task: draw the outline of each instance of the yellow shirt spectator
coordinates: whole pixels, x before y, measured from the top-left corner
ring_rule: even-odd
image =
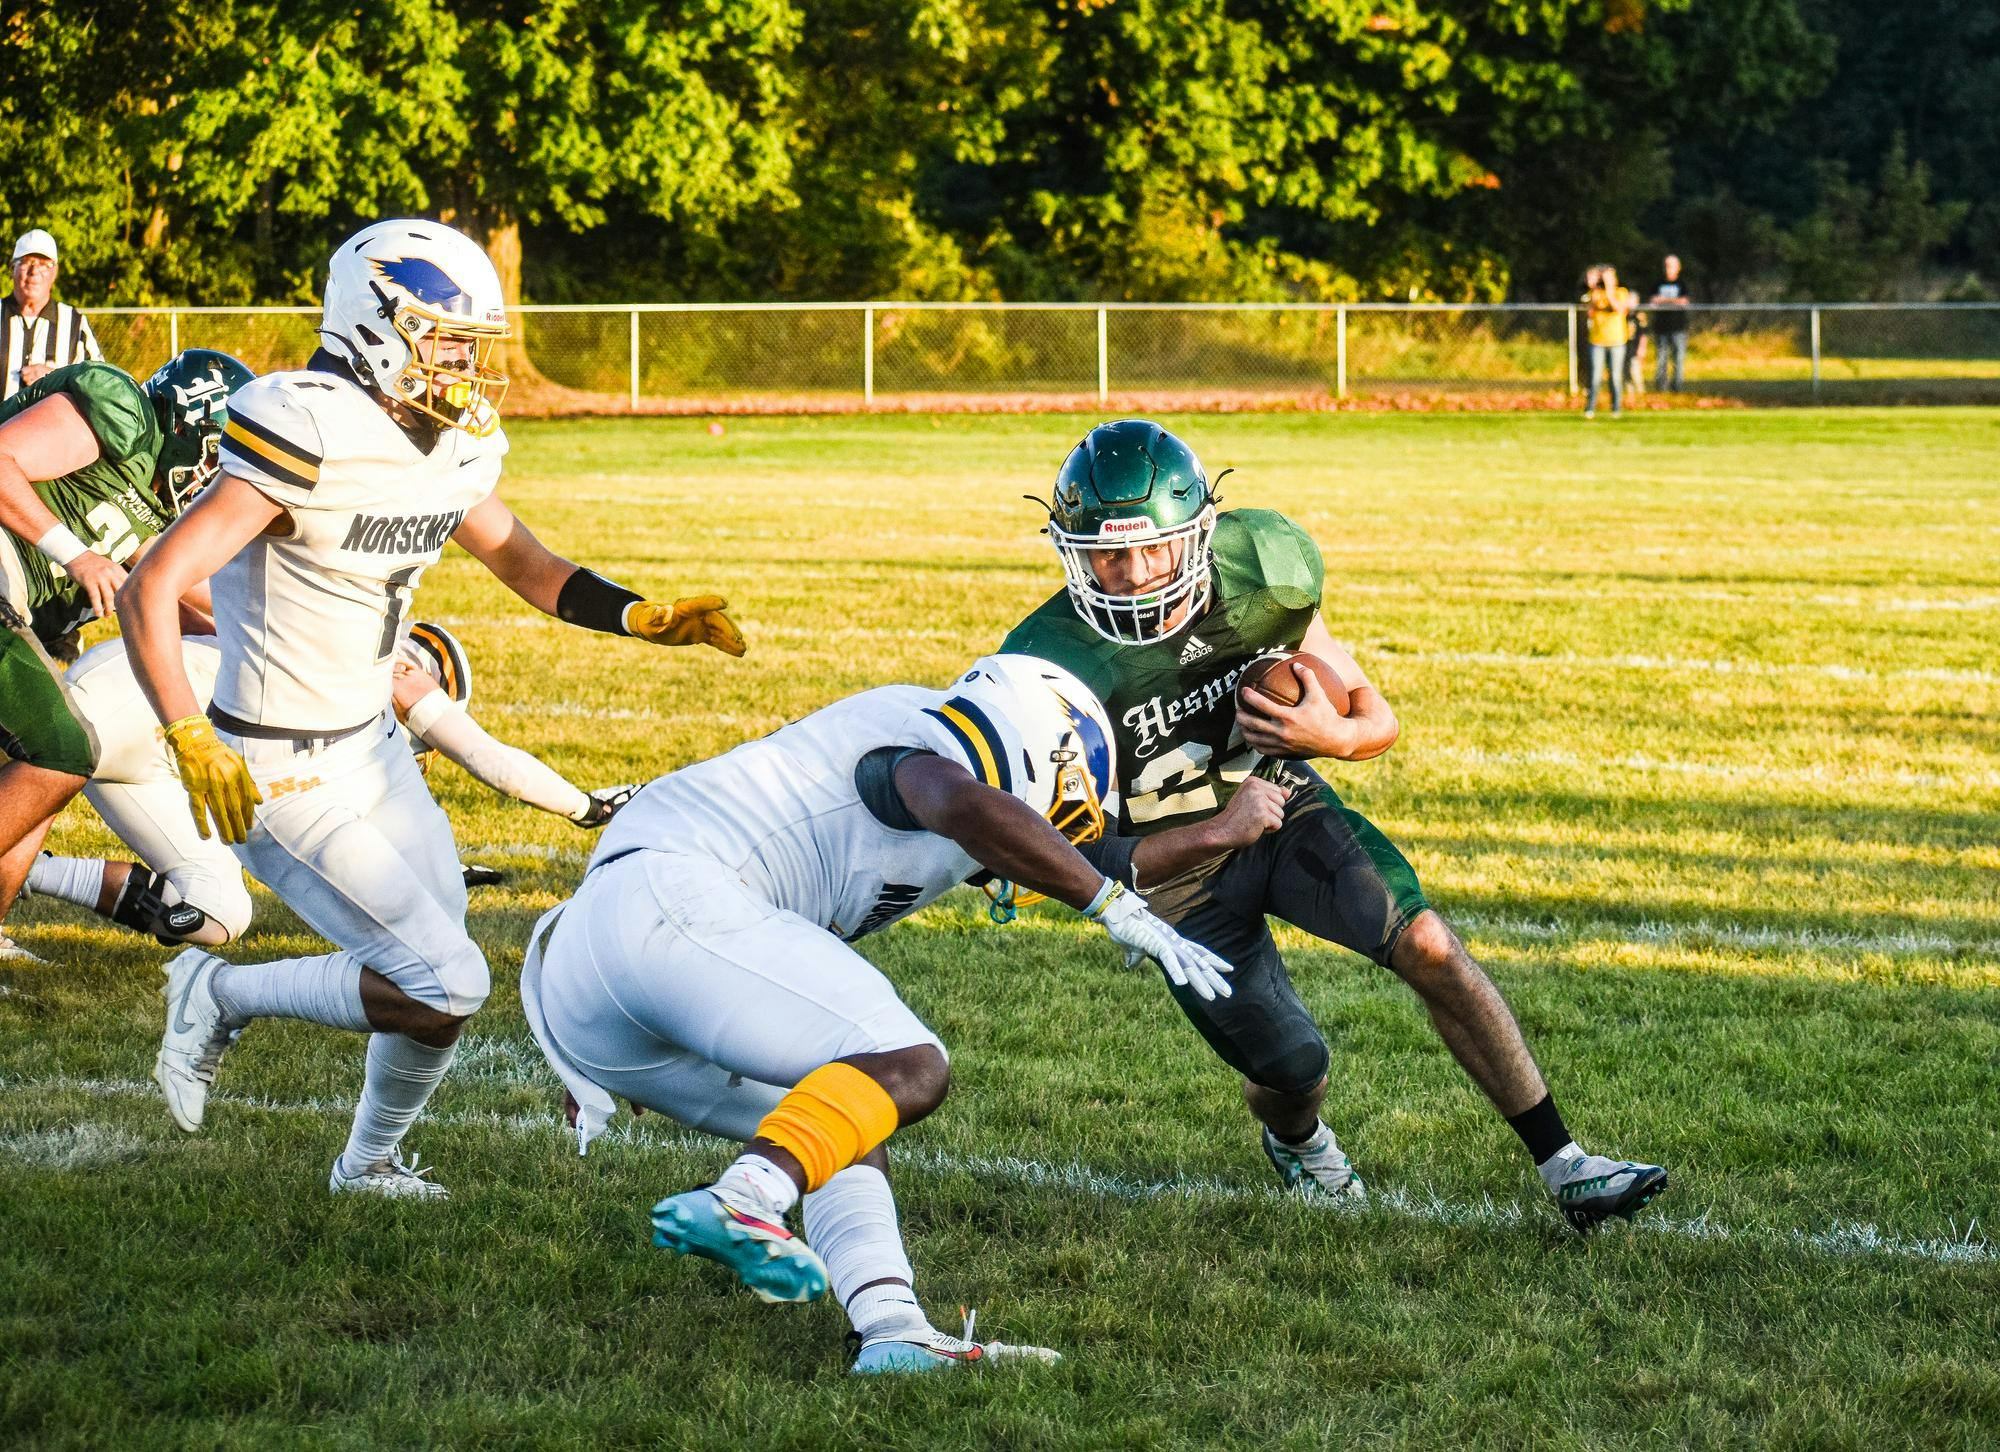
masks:
[[[1623,345],[1629,337],[1629,315],[1626,289],[1606,288],[1600,285],[1592,288],[1585,298],[1587,308],[1588,340],[1592,346],[1610,347]]]

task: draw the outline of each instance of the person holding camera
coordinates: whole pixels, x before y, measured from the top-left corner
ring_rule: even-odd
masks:
[[[1620,285],[1614,267],[1600,264],[1588,273],[1589,287],[1581,300],[1586,310],[1589,353],[1589,381],[1584,418],[1594,419],[1600,382],[1608,382],[1613,417],[1622,414],[1623,379],[1631,313],[1635,300],[1632,293]]]

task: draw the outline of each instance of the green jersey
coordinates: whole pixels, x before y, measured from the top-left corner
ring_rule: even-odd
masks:
[[[155,469],[165,439],[152,403],[128,373],[103,362],[83,362],[55,370],[0,403],[0,425],[56,393],[67,396],[96,436],[100,458],[68,475],[34,484],[35,492],[60,521],[93,549],[122,564],[172,521],[155,488]],[[30,542],[8,533],[0,545],[16,556],[0,573],[36,637],[50,644],[93,617],[90,603],[83,589]]]
[[[1120,833],[1139,836],[1219,811],[1257,761],[1235,726],[1234,691],[1247,663],[1266,651],[1298,648],[1320,605],[1324,564],[1311,538],[1276,511],[1245,509],[1219,515],[1213,535],[1212,598],[1204,613],[1165,641],[1144,645],[1115,643],[1100,636],[1077,613],[1066,591],[1058,593],[1009,633],[1000,650],[1037,656],[1070,670],[1096,693],[1114,724],[1122,800]]]

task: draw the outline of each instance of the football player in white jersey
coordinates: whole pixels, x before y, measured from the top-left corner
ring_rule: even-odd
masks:
[[[130,668],[123,639],[114,637],[87,651],[65,674],[71,703],[99,745],[98,765],[84,793],[113,834],[137,854],[137,862],[40,854],[29,870],[26,893],[65,900],[160,941],[217,947],[245,933],[253,906],[236,856],[222,840],[198,834],[175,766]],[[614,787],[586,793],[532,754],[493,738],[469,713],[472,672],[463,645],[443,626],[416,621],[398,651],[393,705],[420,763],[441,753],[498,793],[593,829],[606,823],[634,788]],[[183,659],[199,704],[208,704],[221,657],[213,638],[196,636],[183,639]]]
[[[444,1190],[403,1163],[399,1144],[448,1068],[464,1023],[488,996],[487,962],[464,928],[465,891],[448,819],[430,796],[389,710],[400,623],[420,577],[452,539],[536,609],[584,627],[670,645],[708,644],[736,656],[744,644],[717,597],[654,604],[549,551],[494,493],[506,444],[496,407],[506,382],[492,358],[509,327],[493,265],[471,240],[433,221],[403,220],[372,224],[342,245],[331,261],[319,350],[303,370],[264,375],[232,394],[218,476],[123,584],[118,608],[135,674],[166,733],[202,831],[210,818],[250,869],[339,951],[272,963],[234,966],[193,947],[168,965],[167,1027],[154,1071],[177,1124],[198,1129],[217,1064],[235,1029],[257,1016],[295,1017],[369,1035],[365,1082],[351,1133],[329,1176],[332,1190],[438,1197]],[[206,715],[187,680],[173,601],[194,582],[210,577],[221,663]]]
[[[888,1183],[882,1143],[939,1106],[949,1083],[944,1046],[849,942],[907,916],[981,869],[1069,904],[1102,925],[1130,957],[1154,956],[1171,981],[1206,999],[1230,992],[1221,958],[1181,938],[1074,849],[1100,832],[1115,775],[1111,731],[1096,700],[1069,672],[1023,656],[986,657],[946,692],[897,685],[863,692],[719,757],[664,776],[641,790],[604,832],[575,896],[536,923],[522,967],[522,1001],[533,1033],[573,1099],[581,1148],[615,1113],[614,1094],[746,1146],[714,1185],[667,1198],[653,1208],[656,1245],[720,1262],[766,1301],[810,1301],[832,1284],[859,1337],[856,1372],[925,1371],[1011,1356],[1055,1360],[1051,1351],[976,1341],[935,1331],[917,1301]],[[786,1215],[803,1194],[806,1246],[785,1228]]]

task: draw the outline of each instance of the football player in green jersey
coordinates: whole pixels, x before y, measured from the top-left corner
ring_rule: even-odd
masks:
[[[1390,968],[1419,995],[1446,1046],[1522,1138],[1565,1219],[1582,1231],[1613,1215],[1629,1217],[1668,1185],[1662,1167],[1585,1154],[1570,1136],[1504,998],[1425,897],[1412,867],[1395,846],[1305,763],[1315,757],[1360,762],[1387,752],[1400,731],[1393,709],[1322,621],[1323,563],[1313,540],[1278,512],[1246,509],[1222,513],[1194,451],[1155,423],[1130,419],[1095,427],[1061,466],[1047,523],[1068,583],[1007,636],[1002,651],[1036,655],[1068,668],[1096,692],[1115,726],[1122,798],[1116,828],[1086,852],[1103,872],[1143,892],[1158,914],[1235,965],[1235,995],[1207,1002],[1177,991],[1174,997],[1209,1044],[1240,1075],[1269,1159],[1287,1184],[1305,1193],[1361,1199],[1364,1187],[1318,1112],[1326,1089],[1329,1049],[1293,987],[1266,921],[1267,913]],[[1344,715],[1311,671],[1297,671],[1302,697],[1294,707],[1255,699],[1239,708],[1236,687],[1249,663],[1270,651],[1303,649],[1331,664],[1350,694]]]
[[[0,922],[10,910],[51,817],[83,787],[97,760],[91,734],[71,708],[49,649],[93,617],[109,616],[128,564],[137,558],[213,472],[229,393],[253,376],[246,367],[224,354],[197,348],[179,353],[142,386],[120,369],[97,361],[56,369],[0,404],[0,662],[0,823]],[[0,933],[0,957],[11,949]]]

